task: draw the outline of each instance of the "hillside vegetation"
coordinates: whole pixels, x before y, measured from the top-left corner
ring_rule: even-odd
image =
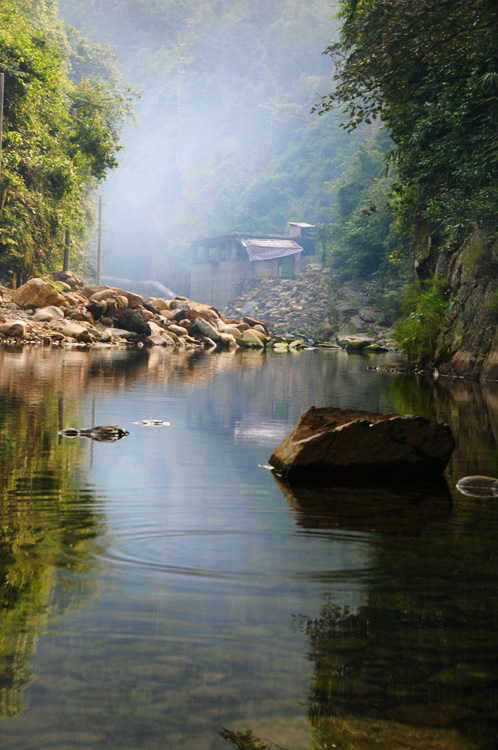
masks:
[[[406,318],[400,325],[397,336],[408,355],[424,363],[436,362],[450,372],[479,374],[488,359],[488,375],[494,373],[493,306],[497,289],[498,147],[498,7],[493,0],[373,0],[342,0],[340,14],[341,25],[340,40],[327,49],[336,63],[336,88],[322,99],[321,113],[345,107],[345,128],[352,133],[361,124],[382,120],[394,141],[387,161],[397,169],[393,190],[398,228],[415,239],[413,261],[419,282],[411,289]],[[485,308],[476,318],[475,310]]]
[[[120,84],[116,70],[108,54],[97,46],[89,44],[75,31],[58,22],[50,3],[12,0],[0,5],[0,70],[5,74],[5,97],[3,129],[2,169],[0,187],[0,278],[6,282],[23,280],[30,275],[48,272],[61,262],[66,231],[70,232],[75,242],[75,255],[83,262],[82,253],[88,233],[88,197],[91,190],[117,166],[116,153],[119,147],[120,127],[130,109],[130,91]]]

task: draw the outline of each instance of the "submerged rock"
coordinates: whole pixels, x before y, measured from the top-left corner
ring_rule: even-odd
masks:
[[[114,442],[128,435],[129,432],[117,425],[106,425],[102,426],[97,426],[90,428],[79,429],[69,428],[58,431],[58,434],[63,437],[71,438],[80,437],[87,437],[99,442]]]
[[[465,476],[459,480],[456,485],[457,489],[463,494],[476,497],[498,496],[498,479],[481,475]]]
[[[381,414],[357,410],[328,407],[317,408],[311,407],[297,422],[292,432],[276,448],[269,461],[276,471],[289,480],[331,482],[340,477],[354,479],[367,476],[383,481],[394,476],[425,478],[442,474],[456,445],[450,426],[415,415]]]

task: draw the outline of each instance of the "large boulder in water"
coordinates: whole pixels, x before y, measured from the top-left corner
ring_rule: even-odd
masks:
[[[451,429],[448,425],[414,415],[383,414],[331,407],[311,407],[297,422],[292,432],[276,448],[269,461],[276,471],[291,481],[333,481],[337,478],[359,479],[367,476],[384,481],[396,476],[423,478],[435,476],[443,472],[455,447],[455,443]]]

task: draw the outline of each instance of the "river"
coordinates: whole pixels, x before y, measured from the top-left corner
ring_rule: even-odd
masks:
[[[337,351],[200,353],[196,352],[90,350],[0,349],[0,745],[3,750],[260,750],[277,747],[293,750],[388,750],[489,750],[498,738],[498,501],[459,494],[454,483],[465,474],[498,475],[498,385],[380,373],[368,367],[394,356],[368,357]],[[279,484],[267,465],[272,450],[309,406],[330,405],[384,412],[417,413],[450,423],[458,443],[441,486],[405,485],[387,493],[380,485],[359,490],[342,486],[314,496],[292,492]],[[59,429],[117,423],[130,434],[113,443],[58,436]]]

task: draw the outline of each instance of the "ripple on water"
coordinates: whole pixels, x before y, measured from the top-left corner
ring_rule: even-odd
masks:
[[[330,549],[330,535],[317,535],[312,546],[300,535],[289,532],[276,533],[259,531],[188,529],[167,530],[143,528],[139,531],[125,534],[111,542],[103,557],[110,565],[155,573],[162,573],[172,576],[188,576],[246,583],[255,580],[279,581],[284,582],[304,580],[313,581],[331,580],[354,574],[357,580],[359,573],[367,575],[370,568],[369,547],[366,538],[337,536],[334,550]]]

